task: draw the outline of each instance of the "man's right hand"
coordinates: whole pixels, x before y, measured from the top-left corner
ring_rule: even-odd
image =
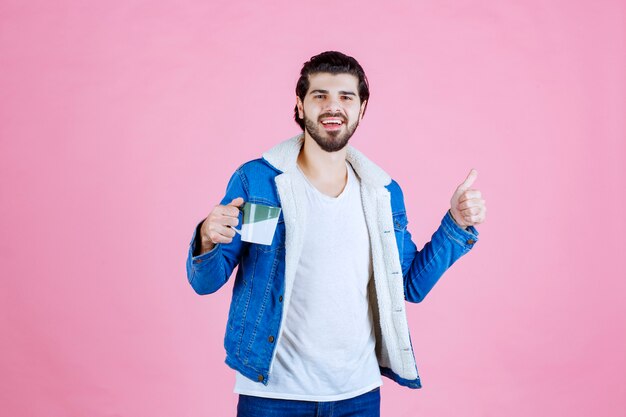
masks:
[[[239,206],[243,205],[244,201],[240,196],[231,201],[228,205],[216,205],[204,221],[201,227],[201,253],[205,253],[211,250],[218,243],[230,243],[236,232],[230,226],[237,226],[239,222]]]

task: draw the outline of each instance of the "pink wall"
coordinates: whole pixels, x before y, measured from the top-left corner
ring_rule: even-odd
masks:
[[[184,262],[193,227],[219,201],[233,169],[299,130],[292,118],[295,83],[301,64],[316,53],[333,48],[357,57],[368,72],[372,93],[369,109],[352,143],[389,171],[404,188],[412,232],[420,249],[435,230],[455,189],[473,166],[480,173],[474,186],[483,192],[489,211],[476,248],[449,271],[423,304],[409,305],[408,315],[424,389],[413,391],[383,380],[383,416],[622,416],[626,407],[625,243],[626,136],[625,31],[626,6],[621,1],[407,1],[367,6],[361,1],[292,2],[122,1],[107,2],[3,0],[0,4],[0,273],[3,281],[0,296],[0,408],[6,416],[234,416],[233,371],[224,364],[223,337],[233,280],[217,293],[200,298],[187,283]]]

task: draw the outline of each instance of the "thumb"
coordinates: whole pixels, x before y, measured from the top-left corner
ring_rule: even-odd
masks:
[[[462,184],[461,183],[457,189],[459,191],[464,191],[470,188],[475,181],[477,177],[478,173],[476,169],[471,169],[468,175]]]
[[[227,205],[230,206],[234,206],[238,207],[242,205],[244,202],[244,201],[242,197],[238,197],[234,199]]]

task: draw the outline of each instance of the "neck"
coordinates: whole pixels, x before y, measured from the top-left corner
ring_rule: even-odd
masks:
[[[320,148],[313,138],[312,139],[305,130],[304,143],[297,158],[297,162],[300,168],[309,179],[325,182],[333,182],[340,181],[345,182],[347,178],[347,169],[345,164],[347,151],[347,146],[340,150],[335,152],[327,152]]]

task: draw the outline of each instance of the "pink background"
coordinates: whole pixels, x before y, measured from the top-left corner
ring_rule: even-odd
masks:
[[[1,1],[0,6],[0,273],[3,280],[0,295],[0,408],[6,416],[227,416],[235,414],[234,373],[225,364],[222,344],[233,279],[214,295],[199,297],[188,284],[184,264],[192,229],[222,197],[228,177],[238,165],[299,131],[292,119],[295,83],[302,63],[323,50],[336,49],[357,57],[369,75],[372,96],[368,112],[351,143],[387,170],[404,188],[412,233],[420,249],[438,226],[454,190],[473,167],[480,173],[475,184],[487,202],[488,214],[475,249],[451,268],[422,304],[410,305],[407,312],[424,389],[411,391],[384,378],[382,409],[383,416],[623,416],[626,405],[626,272],[625,268],[626,112],[626,7],[622,1],[407,1],[365,5],[362,1],[273,2],[141,1]]]

